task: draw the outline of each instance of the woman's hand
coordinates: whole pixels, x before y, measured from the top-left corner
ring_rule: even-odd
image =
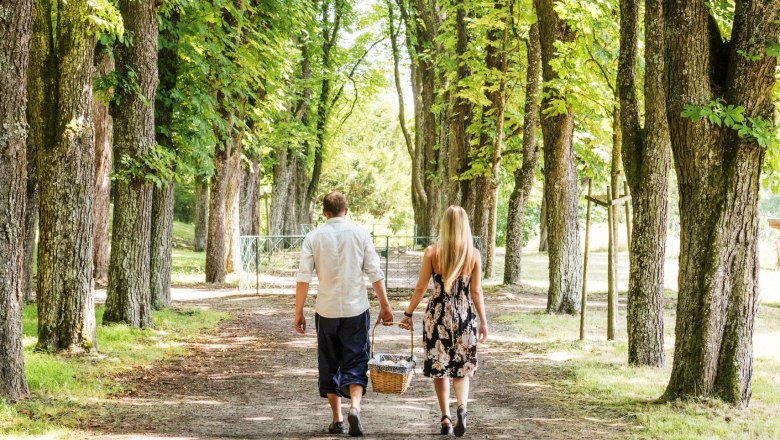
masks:
[[[401,321],[400,321],[399,325],[402,329],[409,330],[413,330],[413,321],[411,317],[406,316],[405,315]]]
[[[488,330],[487,323],[483,321],[482,321],[479,326],[478,333],[478,339],[479,343],[483,343],[487,341],[488,337]]]

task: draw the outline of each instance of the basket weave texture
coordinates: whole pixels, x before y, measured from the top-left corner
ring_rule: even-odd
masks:
[[[411,337],[411,346],[410,355],[392,354],[386,354],[382,353],[376,354],[373,353],[375,334],[377,325],[375,325],[372,334],[372,339],[371,344],[372,350],[370,359],[368,365],[373,391],[378,393],[395,394],[403,394],[408,388],[411,382],[414,371],[416,360],[413,355],[414,345],[414,338],[413,331],[410,331]],[[381,362],[388,361],[397,362],[403,360],[409,361],[407,365],[381,365]],[[396,325],[399,323],[391,323]]]

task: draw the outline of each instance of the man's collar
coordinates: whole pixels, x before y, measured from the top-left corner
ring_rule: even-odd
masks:
[[[346,219],[344,217],[338,216],[334,216],[336,217],[332,217],[326,221],[328,222],[326,223],[341,223],[346,222]]]

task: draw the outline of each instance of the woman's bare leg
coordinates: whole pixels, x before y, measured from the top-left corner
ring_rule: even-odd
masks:
[[[453,378],[453,386],[455,393],[457,401],[458,407],[463,406],[465,410],[467,406],[470,387],[470,377],[464,377],[462,378]]]
[[[446,415],[450,417],[449,399],[450,393],[449,378],[434,378],[434,386],[437,398],[439,403],[442,416]]]

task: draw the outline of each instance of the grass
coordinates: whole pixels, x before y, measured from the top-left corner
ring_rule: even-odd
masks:
[[[704,400],[689,402],[656,403],[657,399],[662,395],[670,375],[674,333],[674,307],[665,309],[665,333],[667,365],[664,369],[627,367],[627,343],[624,336],[616,342],[606,342],[606,311],[602,309],[588,310],[586,342],[579,342],[579,317],[559,316],[536,312],[520,312],[500,316],[496,320],[513,327],[522,340],[542,352],[564,353],[556,367],[565,371],[565,378],[555,385],[576,395],[584,404],[609,408],[636,426],[630,436],[639,439],[703,439],[717,438],[740,439],[759,439],[780,438],[780,418],[775,416],[780,410],[780,352],[775,348],[780,331],[780,308],[774,304],[761,306],[755,334],[754,347],[756,358],[753,376],[753,394],[750,409],[737,409],[716,400]],[[618,320],[622,336],[625,331],[625,310]]]
[[[37,312],[34,304],[24,308],[23,330],[26,374],[31,394],[31,398],[15,405],[0,402],[0,436],[19,437],[23,435],[46,435],[50,437],[67,436],[69,431],[84,421],[88,414],[86,407],[123,389],[112,379],[117,375],[142,366],[148,365],[167,356],[185,354],[184,342],[194,337],[205,329],[212,328],[221,320],[227,318],[226,314],[202,309],[182,310],[171,309],[153,312],[154,329],[133,329],[123,325],[102,326],[98,324],[97,333],[99,355],[73,356],[57,355],[33,351],[37,340]],[[101,322],[104,309],[101,305],[96,311],[97,322]]]
[[[197,252],[193,250],[194,236],[195,225],[191,224],[173,221],[173,240],[174,246],[172,253],[171,283],[175,286],[196,286],[205,284],[205,274],[206,256],[205,252]],[[237,286],[239,280],[237,274],[228,274],[225,284],[227,286]]]

